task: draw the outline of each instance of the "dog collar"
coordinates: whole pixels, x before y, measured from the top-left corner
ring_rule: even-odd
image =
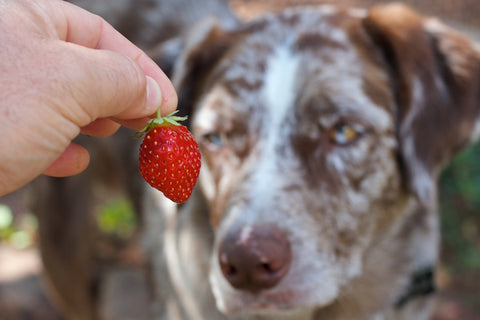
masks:
[[[411,300],[416,298],[430,295],[434,293],[436,289],[434,278],[434,274],[435,270],[433,265],[429,265],[421,268],[415,271],[410,278],[410,282],[404,293],[396,300],[395,304],[395,308],[399,309],[403,307]]]

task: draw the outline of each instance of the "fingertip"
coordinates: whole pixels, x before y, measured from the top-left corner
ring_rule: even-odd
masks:
[[[146,117],[142,118],[129,120],[115,119],[114,117],[113,121],[127,128],[135,130],[139,130],[145,127],[148,122],[151,118],[152,117]]]
[[[146,81],[143,87],[143,103],[135,104],[130,103],[128,108],[116,115],[111,115],[111,117],[115,119],[130,120],[138,119],[155,116],[158,109],[160,109],[162,115],[166,115],[171,113],[176,110],[178,101],[176,92],[168,78],[162,79],[159,81],[147,75],[145,77]]]
[[[166,77],[159,82],[147,75],[146,77],[147,81],[146,90],[146,112],[141,116],[146,116],[155,115],[157,110],[160,109],[162,115],[167,115],[171,113],[176,110],[178,102],[178,98],[175,90],[173,86],[170,81]]]
[[[106,118],[99,118],[93,122],[81,128],[81,133],[87,135],[99,137],[107,137],[113,134],[119,129],[120,125],[110,119]]]
[[[146,107],[145,114],[142,116],[147,116],[154,113],[160,108],[163,103],[163,97],[164,95],[160,86],[152,77],[146,75],[146,101],[145,103]]]
[[[134,59],[143,71],[147,79],[153,79],[160,88],[162,98],[159,104],[161,111],[162,115],[165,115],[171,113],[176,110],[178,103],[178,97],[175,88],[170,80],[167,76],[151,58],[143,52]],[[152,113],[152,114],[156,112],[156,108]],[[148,80],[147,83],[148,86]]]
[[[169,79],[165,77],[166,81],[161,81],[160,83],[160,87],[162,94],[162,99],[160,107],[162,115],[166,115],[171,113],[173,112],[177,109],[178,103],[178,97],[175,89]]]
[[[80,173],[84,171],[88,166],[90,159],[88,151],[83,147],[75,143],[71,143],[60,156],[43,172],[43,174],[54,177],[63,177],[72,176]]]

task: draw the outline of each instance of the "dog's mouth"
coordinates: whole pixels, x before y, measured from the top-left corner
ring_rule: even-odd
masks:
[[[222,293],[222,296],[215,294],[218,307],[223,313],[232,315],[242,313],[262,315],[294,314],[309,308],[305,303],[305,298],[309,295],[301,292],[291,290],[279,291],[268,291],[253,293],[238,290],[234,292]]]
[[[303,314],[312,313],[316,308],[327,305],[333,302],[337,296],[338,291],[334,290],[322,290],[322,294],[318,294],[318,287],[312,286],[294,286],[292,282],[269,289],[256,292],[235,289],[228,285],[223,278],[217,278],[213,273],[210,276],[211,285],[217,306],[220,311],[227,315],[258,315],[275,318],[290,319],[309,318]],[[302,317],[297,316],[302,313]]]

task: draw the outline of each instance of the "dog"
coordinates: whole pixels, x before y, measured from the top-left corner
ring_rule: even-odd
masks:
[[[189,124],[200,146],[203,158],[200,179],[192,197],[187,203],[176,206],[154,189],[146,188],[143,205],[146,224],[144,243],[153,271],[156,319],[428,319],[434,306],[434,273],[438,260],[439,226],[437,214],[437,178],[442,169],[458,151],[477,140],[480,134],[480,52],[475,44],[435,19],[421,16],[402,4],[377,5],[369,10],[339,8],[331,5],[290,9],[262,16],[228,29],[209,19],[195,26],[192,34],[183,41],[174,64],[172,78],[178,91],[181,113],[190,115]]]
[[[113,289],[107,285],[119,277],[118,266],[126,260],[118,257],[126,245],[115,248],[101,246],[93,215],[98,179],[109,182],[101,189],[131,197],[140,225],[138,233],[148,266],[140,272],[152,297],[152,318],[173,320],[260,319],[427,319],[434,305],[435,270],[438,260],[437,178],[443,166],[460,150],[480,137],[479,111],[480,93],[480,55],[474,43],[434,19],[420,15],[401,5],[376,6],[368,10],[340,8],[330,5],[286,9],[244,22],[231,15],[225,1],[212,1],[220,20],[206,16],[211,11],[206,4],[173,1],[121,1],[106,5],[100,1],[77,0],[88,8],[95,8],[128,37],[151,54],[171,77],[178,91],[180,113],[189,115],[189,124],[202,150],[203,162],[199,182],[189,202],[176,206],[140,180],[136,160],[138,146],[125,131],[101,142],[80,136],[94,156],[86,173],[75,177],[49,179],[41,187],[39,210],[40,245],[46,274],[62,308],[70,319],[127,318],[125,314],[107,317],[99,314]],[[156,24],[174,17],[177,22],[163,28]],[[186,20],[201,20],[190,28],[182,17],[187,10]],[[139,297],[130,289],[127,301]],[[129,303],[144,307],[144,300]]]

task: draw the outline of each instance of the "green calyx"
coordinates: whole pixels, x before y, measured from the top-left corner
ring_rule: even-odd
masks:
[[[177,110],[163,117],[161,115],[160,109],[158,109],[157,112],[157,117],[153,119],[150,120],[145,127],[137,132],[135,136],[136,138],[140,138],[147,132],[154,127],[169,124],[177,126],[178,126],[182,125],[178,122],[184,121],[189,117],[185,116],[183,117],[179,116],[175,116],[175,114],[179,112],[179,110]]]

